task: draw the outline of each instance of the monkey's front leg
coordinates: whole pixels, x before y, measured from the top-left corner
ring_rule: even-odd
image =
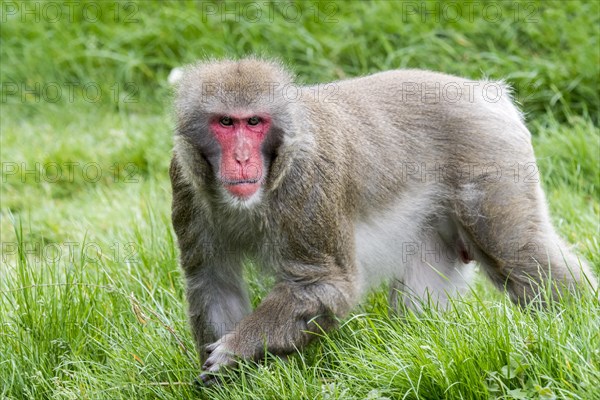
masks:
[[[207,382],[214,378],[210,375],[216,372],[222,367],[235,365],[236,358],[249,359],[261,359],[265,354],[265,349],[272,354],[283,356],[308,344],[314,337],[312,333],[330,329],[336,322],[336,318],[344,316],[354,303],[353,297],[354,289],[349,281],[337,279],[308,284],[295,283],[287,281],[278,283],[271,292],[255,310],[241,321],[236,330],[227,334],[217,341],[207,347],[208,357],[203,366],[202,381]]]
[[[186,273],[187,287],[187,295],[189,306],[189,313],[192,330],[202,361],[207,357],[203,353],[205,346],[220,338],[228,332],[233,331],[240,320],[250,312],[250,304],[246,289],[246,285],[241,275],[241,266],[232,267],[224,264],[218,267],[214,266],[208,266]]]

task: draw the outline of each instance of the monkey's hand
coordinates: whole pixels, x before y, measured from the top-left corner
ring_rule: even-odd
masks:
[[[227,343],[232,341],[233,332],[223,336],[221,339],[211,344],[206,346],[205,351],[207,357],[202,367],[203,372],[200,374],[199,378],[204,385],[210,385],[216,382],[217,374],[221,367],[233,367],[236,363],[236,356],[233,350],[228,347]]]
[[[237,359],[256,360],[265,356],[265,351],[276,356],[285,356],[303,347],[316,337],[314,333],[326,331],[335,325],[335,316],[343,315],[348,310],[348,302],[341,289],[331,283],[322,283],[313,285],[277,285],[252,314],[243,319],[235,330],[226,334],[220,339],[206,348],[208,357],[202,368],[204,372],[199,377],[206,384],[213,383],[217,373],[222,372],[220,368],[235,366]]]
[[[261,309],[242,322],[241,327],[236,330],[225,335],[215,342],[205,347],[206,360],[203,365],[199,380],[206,386],[219,382],[220,373],[227,369],[235,366],[239,360],[258,360],[265,356],[265,351],[274,355],[283,357],[293,351],[297,347],[302,347],[306,343],[307,327],[305,320],[290,319],[296,323],[287,321],[270,321],[260,317]]]

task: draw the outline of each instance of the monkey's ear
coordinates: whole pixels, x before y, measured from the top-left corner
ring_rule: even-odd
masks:
[[[286,154],[280,154],[274,161],[271,166],[270,176],[271,178],[269,184],[268,190],[273,191],[282,184],[283,179],[287,174],[291,168],[292,164],[292,159]]]
[[[184,73],[184,69],[180,67],[176,67],[171,70],[167,79],[168,83],[172,86],[176,87],[178,85],[182,78]]]

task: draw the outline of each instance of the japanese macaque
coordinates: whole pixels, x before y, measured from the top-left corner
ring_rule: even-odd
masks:
[[[418,309],[421,298],[443,305],[451,294],[468,289],[474,260],[497,287],[505,289],[516,304],[545,301],[537,286],[548,281],[555,297],[562,287],[574,287],[580,282],[595,285],[584,261],[571,252],[552,227],[538,176],[530,135],[510,97],[508,87],[500,82],[474,81],[422,70],[395,70],[324,85],[296,86],[291,75],[278,62],[249,58],[240,60],[209,61],[187,68],[178,84],[176,99],[177,128],[170,172],[173,191],[172,218],[181,253],[180,260],[186,279],[190,322],[203,363],[201,381],[210,382],[221,367],[234,365],[238,359],[259,359],[267,353],[284,356],[306,345],[319,331],[330,329],[355,306],[369,289],[390,281],[392,306],[399,302]],[[276,280],[273,289],[252,311],[242,267],[248,259],[268,268]]]

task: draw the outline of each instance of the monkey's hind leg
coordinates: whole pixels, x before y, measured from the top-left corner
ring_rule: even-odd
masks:
[[[446,308],[450,298],[464,294],[468,289],[474,275],[474,270],[469,257],[463,255],[466,248],[462,243],[455,228],[447,219],[435,229],[431,229],[421,240],[414,242],[416,248],[407,247],[407,259],[406,271],[403,278],[394,280],[391,285],[389,301],[393,311],[397,311],[400,300],[407,307],[416,311],[420,311],[428,304],[434,307]]]
[[[512,301],[523,306],[534,300],[544,305],[544,296],[542,292],[546,290],[552,298],[557,298],[562,289],[566,287],[570,289],[586,279],[596,285],[584,261],[571,252],[552,227],[546,206],[544,195],[538,183],[505,182],[501,185],[487,182],[472,183],[464,186],[457,202],[457,214],[464,230],[473,245],[473,252],[476,260],[482,264],[483,269],[497,287],[506,289]]]

